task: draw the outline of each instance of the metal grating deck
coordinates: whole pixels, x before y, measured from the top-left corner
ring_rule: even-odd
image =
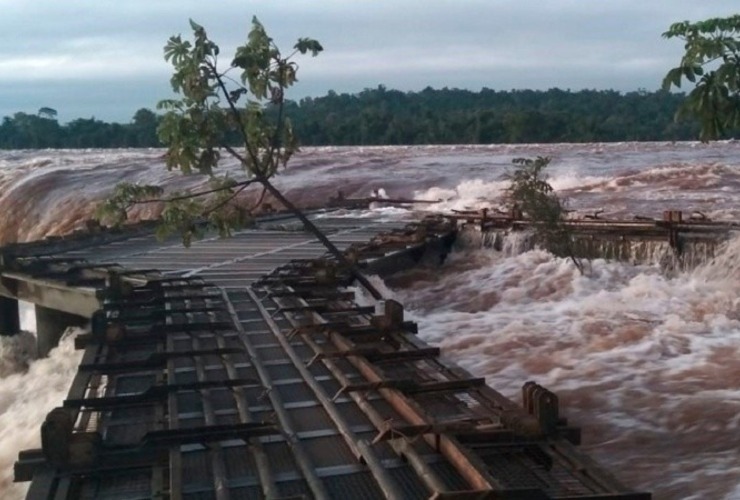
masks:
[[[36,247],[12,261],[13,275],[43,276],[53,265],[57,276],[68,273],[64,285],[74,292],[81,262],[85,262],[84,286],[103,290],[100,309],[93,318],[91,334],[77,340],[86,352],[65,404],[49,414],[42,428],[43,449],[22,452],[16,465],[16,479],[32,481],[29,499],[113,498],[230,499],[273,498],[650,498],[649,494],[633,493],[584,456],[567,439],[578,435],[558,414],[550,392],[538,386],[526,385],[523,409],[458,367],[438,360],[439,351],[415,337],[415,325],[404,320],[401,304],[386,300],[373,307],[360,307],[346,288],[353,281],[345,269],[325,257],[325,250],[287,220],[237,234],[233,239],[200,241],[187,251],[176,244],[156,246],[143,233],[98,244],[56,248],[53,261]],[[450,238],[449,228],[437,221],[427,221],[420,239],[419,225],[391,227],[363,219],[318,218],[336,246],[348,248],[366,269],[385,270],[422,259],[424,252],[443,252]],[[392,232],[378,239],[380,228]]]

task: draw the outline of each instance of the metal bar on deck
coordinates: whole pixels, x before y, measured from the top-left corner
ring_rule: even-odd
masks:
[[[256,295],[250,288],[247,292],[256,305],[273,334],[283,348],[306,383],[312,390],[334,423],[347,444],[356,456],[363,458],[375,477],[387,498],[392,499],[402,498],[403,494],[395,480],[388,474],[380,459],[368,444],[359,440],[351,430],[349,425],[321,385],[310,372],[303,361],[297,354],[292,346],[282,333],[280,328]]]
[[[414,448],[404,441],[393,440],[389,442],[394,451],[401,457],[405,457],[422,480],[432,492],[445,492],[449,489],[445,484],[429,466],[426,461]],[[360,393],[354,392],[348,395],[379,431],[386,424],[386,420],[369,402],[365,396]],[[342,385],[347,385],[351,383],[334,361],[329,358],[325,358],[321,361]],[[312,340],[308,334],[302,334],[303,341],[317,353],[321,351],[321,347]]]
[[[227,388],[259,385],[261,382],[250,379],[229,379],[231,380],[208,381],[201,381],[190,383],[153,386],[141,393],[129,395],[120,395],[94,398],[72,399],[65,400],[64,407],[71,408],[77,408],[84,407],[88,409],[108,409],[141,405],[151,402],[156,402],[166,398],[169,393],[205,390],[212,388]]]
[[[168,462],[169,468],[168,472],[169,478],[168,487],[170,498],[174,500],[182,498],[182,465],[181,446],[171,447],[168,454]],[[179,420],[178,399],[176,393],[169,393],[167,400],[167,429],[174,430],[179,429]],[[177,373],[175,364],[173,359],[168,359],[166,363],[167,368],[166,372],[169,380],[176,380]],[[172,337],[165,337],[165,347],[169,352],[175,349],[174,341]]]
[[[240,339],[244,345],[261,380],[271,404],[277,416],[287,441],[294,454],[295,459],[315,498],[321,500],[328,500],[330,497],[322,481],[318,476],[294,429],[289,415],[277,391],[273,389],[270,375],[261,360],[258,353],[240,322],[237,314],[225,290],[221,289],[223,296],[234,325],[240,333]]]
[[[230,496],[227,482],[226,469],[223,457],[221,444],[219,440],[211,443],[207,452],[210,457],[213,476],[215,495],[217,500],[230,500]],[[201,399],[207,432],[209,436],[213,436],[214,429],[218,428],[214,411],[209,390],[205,388],[201,390]],[[201,357],[195,357],[195,365],[198,382],[203,383],[207,380],[205,366]],[[198,337],[191,337],[192,346],[197,352],[201,347]],[[256,427],[251,424],[245,424],[251,428]],[[277,431],[274,428],[270,431]]]
[[[207,356],[219,356],[230,354],[243,353],[244,350],[237,348],[218,348],[214,349],[209,349],[182,351],[175,351],[153,352],[147,358],[125,361],[103,362],[87,363],[81,364],[79,368],[82,371],[93,371],[101,373],[108,373],[133,370],[134,371],[158,368],[164,366],[167,361],[171,359],[182,358],[190,358],[195,359]]]
[[[430,445],[437,448],[457,469],[473,488],[483,490],[505,490],[503,486],[491,476],[482,460],[461,444],[454,437],[445,435],[435,436],[423,436]],[[379,389],[380,394],[410,423],[416,425],[424,425],[431,420],[418,405],[393,389]],[[363,375],[369,382],[383,382],[383,377],[370,362],[361,358],[349,358],[349,360]],[[355,348],[351,342],[340,335],[333,335],[329,337],[339,350]]]
[[[265,498],[274,498],[278,496],[278,492],[273,473],[271,472],[268,458],[259,440],[247,439],[247,445],[254,457],[258,475],[263,494]],[[232,390],[240,420],[245,423],[252,423],[248,402],[241,387],[235,387]],[[229,355],[223,355],[227,373],[230,378],[237,379],[238,374]],[[217,334],[216,337],[218,347],[222,349],[226,347],[223,335]],[[220,294],[218,298],[222,298]]]

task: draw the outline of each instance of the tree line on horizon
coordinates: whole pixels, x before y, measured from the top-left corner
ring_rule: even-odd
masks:
[[[700,127],[692,121],[675,121],[674,116],[685,98],[684,94],[660,90],[651,92],[643,90],[624,93],[613,90],[571,90],[551,89],[546,91],[524,90],[498,91],[485,88],[478,92],[445,88],[437,90],[428,87],[420,92],[403,92],[380,86],[354,94],[330,92],[325,96],[285,102],[285,114],[291,119],[295,134],[304,146],[335,145],[390,145],[591,142],[695,140]],[[139,109],[128,124],[110,123],[92,118],[79,118],[62,125],[58,122],[53,108],[42,108],[37,115],[18,112],[0,122],[0,149],[67,148],[122,148],[161,147],[157,132],[162,116],[146,108]],[[239,143],[239,137],[233,137],[233,143]]]

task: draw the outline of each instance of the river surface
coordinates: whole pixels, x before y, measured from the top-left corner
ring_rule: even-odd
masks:
[[[501,253],[470,242],[457,248],[441,269],[416,269],[378,284],[406,305],[409,315],[420,324],[420,337],[443,348],[442,353],[511,398],[519,401],[521,384],[532,379],[559,394],[562,413],[583,430],[583,449],[632,488],[653,491],[656,498],[739,499],[740,491],[740,237],[734,237],[711,262],[678,275],[665,276],[657,265],[632,265],[594,259],[583,276],[569,262],[539,250],[520,252],[514,242]],[[376,190],[390,197],[442,201],[424,206],[424,210],[499,208],[513,157],[550,156],[550,181],[573,211],[631,218],[635,215],[660,218],[663,210],[674,209],[719,220],[740,220],[740,142],[709,143],[684,143],[306,148],[275,181],[300,206],[317,206],[341,190],[346,197],[366,197]],[[165,171],[162,150],[72,151],[0,151],[0,244],[32,240],[82,227],[97,205],[119,181],[158,183],[173,191],[204,186],[204,178]],[[46,360],[33,360],[33,334],[0,339],[0,498],[22,498],[26,485],[12,485],[12,464],[19,450],[39,446],[39,426],[47,412],[63,400],[81,355],[73,350],[72,332]],[[369,215],[397,218],[418,215],[402,209],[376,208]],[[133,215],[142,218],[156,214],[160,207],[150,205]],[[26,307],[22,323],[32,332],[33,314]],[[235,164],[226,164],[223,170],[239,174]]]

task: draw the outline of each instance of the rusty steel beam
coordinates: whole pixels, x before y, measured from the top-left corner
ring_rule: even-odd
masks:
[[[445,435],[435,436],[424,435],[424,439],[433,447],[436,448],[449,460],[472,487],[478,490],[501,490],[506,489],[488,473],[486,465],[454,437]],[[419,405],[395,390],[382,388],[377,391],[391,404],[391,406],[411,424],[416,425],[425,425],[432,420]],[[369,382],[381,383],[385,380],[382,375],[372,363],[361,358],[348,358],[349,362],[354,365]],[[328,336],[338,349],[343,350],[355,348],[353,344],[339,334]]]
[[[447,492],[448,488],[444,482],[429,466],[422,456],[407,441],[393,440],[388,443],[398,455],[405,458],[431,492]],[[386,419],[368,402],[365,396],[359,393],[353,392],[348,395],[368,418],[379,431],[386,423]],[[351,383],[332,358],[322,358],[323,364],[336,379],[344,386]],[[302,332],[299,337],[318,355],[323,349],[310,338],[310,332]],[[289,322],[296,326],[296,322],[286,315]]]
[[[389,443],[395,452],[400,456],[405,458],[418,475],[419,477],[432,492],[445,492],[449,490],[444,482],[412,445],[409,441],[405,440],[390,440]],[[376,428],[380,428],[385,424],[386,420],[372,405],[365,396],[359,393],[351,393],[349,396],[368,418]],[[322,361],[327,369],[339,380],[344,383],[348,383],[349,379],[345,376],[335,362],[327,359]],[[313,343],[313,341],[306,338],[306,343]]]

